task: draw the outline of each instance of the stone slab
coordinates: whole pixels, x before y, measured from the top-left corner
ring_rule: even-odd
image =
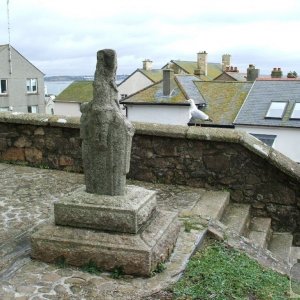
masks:
[[[239,235],[246,235],[247,233],[250,222],[250,205],[247,204],[233,203],[228,206],[228,207],[221,220],[225,225],[231,229],[236,231]]]
[[[156,211],[156,193],[157,192],[133,185],[127,185],[124,196],[97,195],[86,192],[84,186],[54,204],[55,225],[59,225],[108,231],[128,233],[137,233],[140,229]]]
[[[291,233],[287,232],[273,232],[271,240],[269,246],[269,250],[275,254],[278,257],[282,259],[287,262],[289,261],[290,249],[291,245],[292,247],[293,236]]]
[[[79,267],[87,264],[91,261],[103,270],[111,271],[117,268],[121,267],[125,274],[144,276],[150,276],[160,262],[164,262],[172,252],[178,236],[180,227],[176,213],[163,211],[159,211],[146,228],[139,234],[134,235],[130,234],[101,232],[88,229],[73,228],[64,226],[46,225],[32,235],[31,242],[32,252],[31,257],[48,263],[54,263],[63,257],[67,264]]]
[[[223,214],[223,213],[229,202],[230,195],[228,192],[218,191],[207,191],[195,205],[190,212],[194,215],[199,215],[205,217],[210,217],[214,219],[218,219],[219,220]]]

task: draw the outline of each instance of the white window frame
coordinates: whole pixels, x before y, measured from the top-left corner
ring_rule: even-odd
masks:
[[[7,93],[8,89],[8,84],[7,79],[0,79],[0,94],[2,95],[6,95],[8,92]],[[2,88],[2,83],[5,82],[5,89]]]
[[[290,119],[300,119],[300,102],[296,102],[293,108],[293,109]]]
[[[28,108],[28,113],[38,113],[39,112],[38,105],[29,105]]]
[[[266,114],[265,118],[269,118],[282,119],[283,116],[287,106],[287,102],[283,101],[272,101]]]
[[[27,93],[37,93],[38,91],[38,82],[37,78],[28,78],[26,81],[26,85]]]

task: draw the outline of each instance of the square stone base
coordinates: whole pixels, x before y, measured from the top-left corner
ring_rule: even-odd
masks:
[[[156,211],[156,193],[157,192],[133,185],[127,185],[124,196],[113,196],[92,194],[85,191],[85,187],[78,189],[54,204],[55,225],[61,225],[82,228],[87,228],[106,231],[130,233],[137,233],[140,229]]]
[[[117,268],[121,267],[125,274],[129,274],[141,276],[150,276],[160,262],[165,261],[173,251],[179,232],[179,224],[176,213],[163,211],[159,211],[144,230],[138,234],[133,235],[131,234],[101,232],[88,229],[83,229],[51,225],[47,225],[32,235],[31,242],[32,250],[31,257],[49,263],[54,263],[63,257],[67,264],[80,267],[92,262],[103,270],[111,271]]]

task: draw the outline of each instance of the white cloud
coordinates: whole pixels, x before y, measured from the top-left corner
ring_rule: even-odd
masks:
[[[71,0],[10,0],[11,40],[13,46],[48,75],[55,74],[93,74],[94,70],[97,50],[104,48],[114,48],[118,55],[118,73],[130,73],[141,66],[141,61],[146,58],[153,60],[155,68],[159,68],[172,59],[195,60],[197,51],[207,50],[209,61],[220,62],[222,53],[232,53],[232,62],[244,72],[249,63],[254,63],[264,73],[268,73],[275,66],[281,66],[286,73],[291,69],[300,73],[300,64],[299,60],[300,46],[297,40],[299,24],[300,0],[288,0],[284,2],[278,0],[268,1],[213,0],[207,1],[187,0],[179,4],[171,0],[157,1],[125,0],[112,0],[105,2],[94,0],[77,1]],[[0,0],[0,44],[7,43],[6,0]]]

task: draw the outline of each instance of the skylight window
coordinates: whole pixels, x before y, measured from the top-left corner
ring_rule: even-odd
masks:
[[[300,103],[295,103],[293,111],[290,118],[293,119],[300,119]]]
[[[266,115],[266,118],[282,118],[284,112],[287,104],[287,102],[271,102],[271,104],[268,111]]]

